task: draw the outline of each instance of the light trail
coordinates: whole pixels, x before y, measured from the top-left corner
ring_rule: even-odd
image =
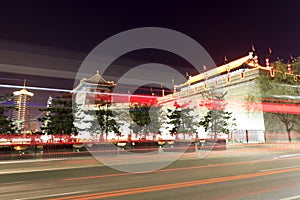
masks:
[[[33,90],[49,91],[60,92],[72,92],[72,90],[62,89],[52,88],[38,87],[26,86],[26,89]],[[24,87],[25,86],[13,85],[0,84],[0,87],[3,88],[19,89],[23,89]]]
[[[111,93],[93,92],[86,92],[84,93],[91,94],[109,95],[115,96],[128,97],[128,96],[133,97],[137,97],[152,98],[156,98],[159,96],[141,95],[132,94],[118,93]],[[77,91],[66,89],[50,88],[42,87],[38,87],[26,86],[26,89],[31,90],[49,91],[58,92],[76,93],[81,93],[81,91]],[[13,85],[0,84],[0,88],[6,88],[19,89],[23,89],[24,87],[25,86]]]
[[[264,97],[260,98],[255,98],[256,102],[254,102],[243,100],[231,100],[237,98],[246,98],[243,96],[230,96],[231,99],[228,99],[227,102],[234,103],[242,103],[247,104],[247,108],[254,108],[253,112],[258,111],[278,113],[300,114],[300,107],[298,100],[292,100],[272,98],[268,98]],[[101,98],[101,96],[106,97],[112,97],[114,103],[130,103],[134,102],[145,103],[149,103],[152,105],[157,104],[162,105],[165,103],[161,103],[153,102],[151,103],[146,101],[152,100],[156,100],[161,96],[142,95],[121,93],[113,93],[91,92],[85,92],[88,94],[94,95],[95,98]],[[77,91],[66,89],[53,88],[39,87],[28,86],[27,89],[32,90],[49,91],[56,92],[77,93],[81,93],[81,91]],[[25,86],[14,85],[0,84],[0,88],[8,88],[21,89]],[[203,99],[202,101],[209,103],[213,103],[213,102],[217,103],[218,100],[210,99]],[[171,99],[168,102],[176,101],[181,99],[180,96],[179,98]],[[268,102],[258,102],[260,101],[270,101]],[[257,108],[259,110],[254,110]]]
[[[167,191],[165,190],[179,189],[183,188],[196,186],[203,185],[233,181],[245,179],[262,177],[272,175],[294,172],[300,171],[300,167],[296,168],[292,168],[263,172],[258,172],[254,173],[237,175],[206,179],[191,181],[181,182],[151,186],[132,188],[103,192],[87,194],[58,198],[54,198],[51,200],[63,200],[70,199],[74,200],[75,199],[79,200],[79,199],[83,200],[94,199],[101,199],[115,197],[130,195],[139,194],[148,192]]]
[[[271,159],[258,159],[258,160],[241,161],[235,162],[222,163],[207,165],[196,166],[186,167],[171,168],[155,170],[156,171],[151,171],[151,173],[166,173],[176,171],[182,171],[198,169],[206,169],[211,168],[228,166],[239,165],[251,164],[255,161],[255,163],[259,163],[272,162],[274,161],[274,159],[270,160]],[[150,172],[145,171],[147,172],[135,172],[117,173],[109,174],[94,176],[87,176],[71,178],[66,178],[62,180],[66,181],[75,181],[79,180],[96,179],[111,177],[126,176],[138,174],[146,174]],[[300,159],[300,157],[298,156],[292,158],[290,157],[281,157],[275,160],[289,160]]]

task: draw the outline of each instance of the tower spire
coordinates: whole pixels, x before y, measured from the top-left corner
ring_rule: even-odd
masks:
[[[25,89],[26,85],[26,79],[24,79],[23,86]]]

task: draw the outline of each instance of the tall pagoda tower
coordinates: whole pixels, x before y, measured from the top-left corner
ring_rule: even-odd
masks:
[[[18,130],[22,133],[30,133],[30,110],[32,97],[35,95],[33,93],[28,91],[25,87],[26,81],[24,81],[24,86],[21,90],[13,92],[14,97],[14,101],[15,109],[13,112],[13,120],[16,125],[17,129]]]

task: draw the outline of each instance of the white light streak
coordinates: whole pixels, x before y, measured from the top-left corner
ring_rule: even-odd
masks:
[[[65,89],[52,88],[38,87],[26,86],[26,89],[31,90],[49,91],[58,92],[78,93],[81,93],[81,91],[77,91]],[[152,100],[153,96],[141,95],[134,95],[132,94],[130,95],[126,93],[127,94],[117,93],[110,93],[92,92],[87,92],[85,93],[92,94],[110,95],[117,96],[129,97],[128,96],[132,97],[136,97],[151,98]],[[12,85],[0,84],[0,88],[6,88],[23,89],[24,87],[25,86]]]

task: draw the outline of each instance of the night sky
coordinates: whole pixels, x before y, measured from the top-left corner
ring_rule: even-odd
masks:
[[[29,69],[36,68],[59,70],[70,72],[76,72],[86,55],[97,45],[110,36],[129,29],[149,26],[169,28],[183,33],[194,39],[206,49],[217,64],[223,64],[225,55],[229,61],[238,58],[247,54],[253,44],[261,59],[268,54],[268,48],[272,47],[273,59],[279,58],[288,59],[291,52],[295,56],[300,55],[300,1],[219,1],[174,1],[8,1],[0,3],[0,63],[19,66],[18,70],[1,65],[0,72],[0,84],[22,85],[23,79],[27,79],[27,83],[31,86],[59,88],[72,89],[74,80],[61,78],[49,77],[46,70],[45,74],[39,73],[33,75]],[[128,63],[119,61],[115,62],[120,65],[124,64],[124,68],[114,68],[107,72],[109,76],[117,72],[122,73],[138,63],[156,61],[178,67],[182,72],[187,71],[191,74],[195,74],[189,63],[166,52],[150,51],[136,51],[123,56],[122,58],[132,60]],[[35,96],[35,102],[42,102],[48,96],[47,92],[37,92]],[[11,90],[1,88],[0,95]]]
[[[300,42],[299,38],[300,32],[300,3],[296,1],[284,1],[280,3],[272,1],[221,1],[206,1],[194,3],[172,0],[174,1],[159,1],[150,3],[139,1],[72,1],[12,1],[2,2],[0,9],[1,39],[72,50],[76,51],[87,52],[105,39],[119,32],[138,27],[155,26],[173,29],[189,35],[203,45],[216,61],[216,63],[222,62],[224,55],[234,58],[244,53],[254,44],[257,50],[263,54],[270,45],[277,56],[285,57],[291,53],[300,55]]]

